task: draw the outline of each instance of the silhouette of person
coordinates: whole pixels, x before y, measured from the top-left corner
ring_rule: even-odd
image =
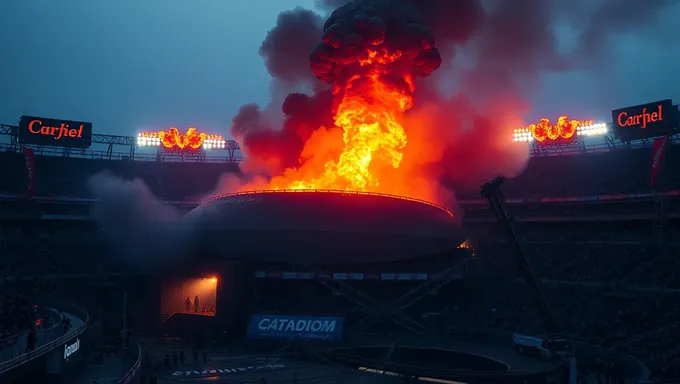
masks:
[[[199,297],[197,294],[194,299],[194,312],[197,313],[199,312],[199,307],[200,309],[199,302]]]
[[[192,302],[190,297],[187,297],[185,301],[185,312],[189,313],[191,312]]]
[[[36,344],[37,338],[36,332],[34,328],[32,328],[29,332],[27,336],[27,345],[26,352],[30,352],[34,349]]]

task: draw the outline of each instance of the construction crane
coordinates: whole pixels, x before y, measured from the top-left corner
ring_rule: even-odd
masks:
[[[560,331],[546,302],[542,291],[536,279],[530,264],[524,253],[509,215],[506,202],[501,189],[501,185],[504,179],[501,176],[482,186],[481,191],[482,197],[488,200],[491,208],[499,223],[503,229],[509,245],[511,248],[517,264],[529,289],[531,295],[546,330],[549,335],[559,335]]]

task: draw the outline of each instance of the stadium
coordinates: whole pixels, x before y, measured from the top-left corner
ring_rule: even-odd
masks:
[[[192,4],[101,2],[8,5],[1,51],[9,54],[0,84],[7,85],[0,128],[0,284],[0,383],[149,383],[434,383],[457,384],[538,383],[677,383],[680,374],[680,271],[678,267],[680,176],[676,171],[680,112],[671,98],[609,111],[610,103],[672,94],[672,47],[666,29],[652,34],[650,26],[672,2],[579,4],[569,8],[558,2],[504,2],[432,0],[308,0],[306,5],[278,13],[284,5],[223,2]],[[550,116],[526,124],[529,113],[558,106],[587,116]],[[276,17],[276,24],[267,31],[255,56],[248,47],[264,28],[261,22]],[[254,70],[252,58],[263,59],[265,69]],[[625,71],[615,61],[636,63]]]
[[[630,382],[670,382],[680,374],[680,353],[675,342],[680,332],[680,276],[676,260],[680,179],[675,170],[677,117],[663,136],[623,138],[616,123],[584,124],[575,137],[546,142],[525,129],[517,129],[514,141],[531,141],[531,159],[525,173],[500,185],[502,208],[476,191],[457,191],[460,209],[455,213],[433,203],[395,196],[342,191],[274,190],[235,193],[204,199],[224,173],[237,173],[241,156],[238,144],[216,135],[204,135],[196,150],[187,152],[162,142],[155,133],[128,137],[92,133],[92,124],[52,121],[48,126],[79,125],[83,138],[75,133],[60,147],[30,141],[30,118],[23,118],[19,126],[3,125],[1,198],[3,270],[3,314],[0,373],[4,382],[84,382],[96,376],[100,382],[285,382],[340,383],[423,381],[477,383],[560,383],[572,374],[588,382],[599,377]],[[143,269],[123,258],[93,214],[98,203],[88,183],[103,171],[125,180],[140,179],[167,206],[175,207],[198,234],[187,244],[175,245],[179,258],[148,262]],[[498,210],[513,217],[504,223]]]

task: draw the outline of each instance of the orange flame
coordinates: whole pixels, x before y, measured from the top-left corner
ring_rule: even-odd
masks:
[[[413,106],[414,81],[410,73],[400,73],[392,68],[391,72],[385,67],[396,62],[401,56],[401,52],[389,52],[383,49],[377,50],[371,49],[358,60],[360,70],[342,82],[334,84],[333,93],[339,101],[334,117],[335,125],[343,130],[343,145],[338,156],[324,163],[322,169],[315,169],[312,176],[307,170],[287,170],[284,175],[273,179],[270,185],[275,189],[330,189],[360,191],[378,191],[381,184],[380,169],[386,167],[399,168],[407,142],[406,133],[400,121],[404,112]],[[386,76],[389,72],[389,82]]]
[[[195,150],[200,148],[206,140],[224,140],[222,136],[218,135],[211,135],[200,132],[198,132],[197,128],[188,128],[184,134],[181,134],[178,129],[174,127],[170,127],[167,131],[147,132],[140,133],[139,137],[150,138],[159,138],[162,146],[168,149],[191,149]]]
[[[576,133],[578,127],[586,126],[594,124],[592,120],[569,120],[567,116],[560,116],[558,119],[556,124],[551,124],[549,119],[543,118],[536,124],[532,124],[518,130],[522,132],[530,132],[535,140],[539,142],[543,142],[547,140],[556,140],[559,138],[567,140],[572,138]]]

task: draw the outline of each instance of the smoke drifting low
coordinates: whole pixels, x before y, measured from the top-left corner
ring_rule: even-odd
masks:
[[[117,258],[133,267],[144,268],[157,266],[159,262],[168,263],[180,258],[193,238],[193,232],[190,224],[182,220],[183,214],[173,207],[162,203],[141,179],[124,180],[108,172],[104,172],[91,177],[88,184],[97,201],[93,206],[91,214],[104,234],[105,238],[110,244],[110,248]]]

